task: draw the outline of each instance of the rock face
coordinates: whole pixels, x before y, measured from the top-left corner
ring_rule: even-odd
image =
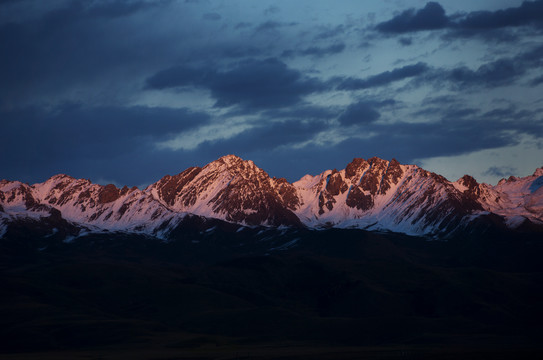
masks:
[[[298,205],[294,187],[284,179],[271,178],[266,172],[254,165],[253,161],[245,161],[238,157],[229,154],[201,168],[190,168],[175,176],[167,176],[147,188],[146,192],[151,194],[161,203],[176,212],[183,212],[222,219],[227,221],[252,225],[267,225],[271,226],[290,225],[301,225],[300,220],[292,211]]]
[[[193,166],[174,176],[168,175],[143,190],[125,187],[120,189],[111,184],[104,186],[94,184],[84,179],[75,179],[66,175],[57,175],[40,184],[29,185],[15,181],[1,180],[0,185],[0,236],[7,231],[10,223],[22,219],[61,219],[85,231],[115,231],[138,232],[164,238],[189,214],[222,220],[246,226],[262,225],[267,226],[350,227],[437,237],[445,237],[457,231],[465,231],[474,223],[488,216],[510,228],[518,228],[527,222],[539,226],[543,224],[543,168],[537,169],[533,176],[503,180],[495,186],[480,184],[468,174],[454,183],[414,165],[403,165],[394,159],[389,161],[374,157],[368,160],[356,158],[342,170],[328,170],[316,176],[307,175],[293,184],[282,178],[271,177],[251,161],[247,161],[233,155],[227,155],[201,168]]]
[[[376,230],[390,230],[413,234],[445,234],[460,226],[465,217],[483,209],[478,203],[456,189],[454,185],[441,176],[424,170],[414,165],[402,165],[394,159],[390,161],[377,158],[367,160],[355,159],[342,171],[329,171],[315,177],[306,176],[294,184],[303,199],[302,204],[296,212],[305,224],[315,226],[324,223],[339,227],[357,227]]]
[[[0,213],[0,221],[7,222],[11,219],[22,217],[37,219],[49,217],[58,214],[64,219],[81,226],[87,231],[106,230],[145,231],[156,235],[159,227],[162,223],[179,217],[179,215],[165,207],[150,195],[135,188],[129,189],[125,187],[119,189],[111,184],[104,186],[93,184],[88,180],[82,179],[75,179],[66,175],[57,175],[40,184],[28,185],[23,183],[6,181],[0,182],[0,202],[4,210]]]

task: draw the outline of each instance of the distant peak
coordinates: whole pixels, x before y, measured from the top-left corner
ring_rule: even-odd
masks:
[[[353,159],[348,165],[359,167],[360,166],[363,164],[367,163],[367,161],[365,159],[361,158],[353,158]]]
[[[519,178],[515,176],[511,176],[505,181],[510,182],[514,182],[519,180]]]
[[[192,167],[174,176],[167,175],[141,192],[127,187],[118,188],[115,184],[104,185],[92,184],[90,180],[74,178],[64,174],[55,175],[45,182],[30,186],[19,182],[0,181],[0,208],[3,225],[7,216],[40,218],[42,212],[53,208],[62,218],[86,228],[90,225],[97,229],[143,232],[167,238],[170,231],[177,234],[179,221],[188,214],[217,219],[244,225],[329,227],[358,227],[366,230],[397,231],[413,235],[444,236],[468,226],[475,221],[483,227],[490,223],[507,226],[510,216],[521,217],[538,224],[542,221],[540,190],[543,186],[543,168],[536,169],[533,176],[499,181],[502,186],[479,185],[472,176],[465,175],[452,184],[442,176],[413,165],[402,165],[395,159],[388,160],[375,157],[367,159],[355,158],[342,170],[327,170],[315,176],[307,175],[293,185],[283,178],[273,178],[251,161],[229,153],[202,167]],[[529,188],[530,196],[524,196]]]
[[[401,164],[396,158],[392,158],[391,162],[390,160],[390,165],[393,166],[401,165]]]
[[[472,188],[477,186],[478,184],[476,180],[472,176],[465,174],[467,175],[465,175],[459,179],[458,180],[457,182],[469,188]]]
[[[378,157],[375,156],[373,157],[369,159],[368,158],[368,162],[372,164],[375,163],[380,163],[388,161],[383,159],[382,159]]]
[[[400,165],[400,163],[394,158],[393,157],[391,161],[385,159],[375,156],[366,160],[363,158],[355,158],[347,165],[353,167],[358,167],[363,166],[366,164],[376,164],[389,163],[393,165]]]
[[[212,164],[227,165],[225,166],[229,169],[234,168],[255,168],[256,166],[253,161],[249,160],[245,160],[240,157],[235,155],[230,154],[221,157],[210,164]]]
[[[48,179],[50,181],[70,180],[72,180],[76,179],[68,175],[64,174],[58,174],[53,176]]]
[[[238,156],[232,154],[228,154],[223,156],[216,160],[225,162],[238,161],[244,161],[243,159]]]

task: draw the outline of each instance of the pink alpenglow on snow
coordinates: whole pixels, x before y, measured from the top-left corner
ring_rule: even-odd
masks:
[[[413,235],[441,237],[466,228],[480,217],[491,215],[498,216],[506,227],[514,230],[527,222],[543,226],[543,168],[537,169],[531,177],[502,179],[497,185],[480,184],[468,174],[454,182],[414,165],[404,165],[393,159],[389,161],[374,157],[368,160],[356,158],[342,170],[327,170],[316,176],[307,175],[292,184],[282,178],[271,177],[252,162],[233,155],[227,155],[202,167],[192,167],[174,176],[168,175],[144,189],[98,185],[84,179],[76,179],[66,175],[56,175],[42,183],[30,185],[15,181],[1,180],[0,185],[0,235],[4,233],[11,222],[22,219],[38,220],[52,216],[58,216],[72,224],[84,228],[86,232],[119,231],[148,234],[160,238],[167,238],[170,231],[188,214],[217,219],[246,226],[284,226],[318,228],[334,227],[397,232]]]

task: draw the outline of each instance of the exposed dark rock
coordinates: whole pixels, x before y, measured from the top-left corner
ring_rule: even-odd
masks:
[[[162,178],[156,185],[159,192],[160,197],[164,200],[165,203],[171,206],[175,203],[177,196],[187,184],[191,181],[200,173],[202,169],[198,167],[190,167],[181,173],[177,175],[173,176],[168,175]]]
[[[100,204],[104,204],[115,201],[116,200],[120,197],[120,191],[116,186],[112,184],[108,184],[102,188],[98,195],[98,201]]]
[[[505,181],[509,182],[513,182],[518,181],[518,178],[514,176],[511,176]]]
[[[104,220],[108,220],[113,214],[113,211],[110,211],[104,218]]]
[[[396,159],[392,159],[389,164],[384,177],[381,183],[380,193],[384,194],[393,186],[391,185],[396,185],[403,175],[403,171],[401,168],[400,164]]]
[[[103,208],[95,212],[90,216],[89,220],[92,221],[96,220],[97,219],[106,211],[107,211],[107,208]]]
[[[360,187],[364,190],[365,190],[371,193],[370,194],[374,195],[377,193],[379,185],[379,179],[376,173],[369,170],[368,170],[364,176],[362,178],[360,182]]]
[[[32,197],[31,189],[28,187],[24,186],[20,188],[23,195],[23,198],[25,202],[25,206],[28,208],[31,208],[37,204],[37,203],[33,196]]]
[[[327,184],[326,189],[331,195],[335,196],[346,191],[347,190],[347,186],[341,176],[341,174],[334,169],[334,170],[330,176],[329,174],[329,179]]]
[[[273,178],[276,184],[277,189],[284,205],[291,210],[295,210],[300,204],[299,198],[298,198],[295,187],[291,184],[284,178],[278,178],[280,179]]]
[[[130,207],[131,203],[126,202],[128,203],[123,203],[119,209],[117,213],[118,213],[117,217],[120,219],[126,212]]]
[[[459,181],[459,183],[467,187],[467,188],[464,192],[464,194],[473,200],[477,200],[479,197],[481,193],[479,185],[476,180],[472,177],[468,175],[464,175]]]
[[[346,200],[346,205],[352,208],[356,208],[364,211],[368,210],[372,208],[374,203],[371,195],[367,195],[362,191],[360,187],[354,185],[350,190],[350,191]]]
[[[352,178],[357,175],[357,170],[364,166],[367,166],[367,161],[362,158],[354,158],[351,163],[348,164],[345,169],[345,174],[346,178],[353,180]]]

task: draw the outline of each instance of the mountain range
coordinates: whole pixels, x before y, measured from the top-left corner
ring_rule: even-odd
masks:
[[[142,234],[168,240],[191,218],[197,217],[209,223],[206,230],[210,230],[219,220],[236,225],[236,231],[254,227],[323,229],[332,228],[353,228],[371,231],[385,231],[432,238],[443,239],[462,233],[479,233],[495,229],[518,232],[543,230],[543,167],[536,170],[533,175],[521,178],[512,176],[499,182],[494,186],[476,181],[473,177],[466,175],[454,182],[418,166],[400,164],[395,158],[389,161],[374,157],[367,160],[357,157],[342,170],[327,170],[316,176],[306,175],[292,184],[283,178],[271,177],[251,161],[242,159],[234,155],[226,155],[202,167],[191,167],[174,176],[167,175],[144,189],[95,184],[85,179],[76,179],[67,175],[56,175],[42,183],[31,185],[16,181],[0,180],[0,236],[9,237],[30,228],[42,237],[61,236],[67,241],[91,233],[107,233],[116,232]]]
[[[543,167],[529,177],[503,179],[495,186],[480,184],[467,175],[454,182],[419,167],[376,158],[355,159],[342,170],[328,170],[316,176],[307,175],[293,183],[271,176],[251,162],[229,154],[201,168],[195,166],[173,176],[167,176],[143,189],[94,184],[88,180],[58,174],[38,185],[6,180],[0,181],[0,338],[0,358],[21,359],[158,359],[421,359],[542,359],[543,247]]]

